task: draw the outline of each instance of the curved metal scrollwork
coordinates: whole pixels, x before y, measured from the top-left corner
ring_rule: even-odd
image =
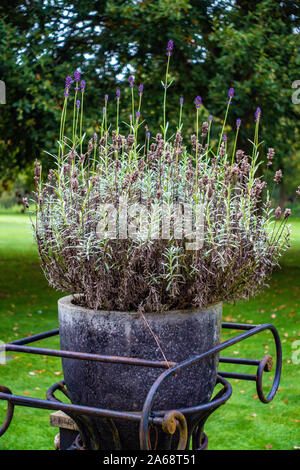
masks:
[[[256,379],[256,383],[257,393],[260,400],[264,403],[268,403],[272,401],[278,389],[281,374],[282,362],[282,351],[280,339],[279,335],[276,328],[272,325],[268,328],[271,330],[275,342],[276,350],[276,367],[274,380],[269,394],[266,397],[263,390],[263,372],[265,371],[270,372],[272,368],[273,364],[273,360],[271,356],[267,355],[261,360],[258,366]]]
[[[75,447],[81,450],[87,449],[100,450],[101,446],[101,439],[96,427],[88,416],[80,415],[74,411],[72,412],[64,411],[77,425],[79,432],[79,438],[77,435],[77,440],[75,443]],[[113,439],[115,450],[121,450],[121,444],[118,430],[113,420],[107,417],[102,419],[107,428],[107,432],[111,432]],[[62,402],[53,394],[58,390],[62,392],[66,397],[70,399],[68,391],[63,380],[49,387],[46,395],[48,400]]]
[[[6,432],[9,427],[13,417],[14,408],[14,404],[8,400],[7,401],[7,410],[5,419],[1,427],[0,428],[0,436],[1,436]],[[0,392],[12,395],[12,392],[7,387],[1,386],[0,387]]]
[[[115,424],[119,419],[135,421],[140,423],[139,433],[140,449],[150,450],[151,446],[151,429],[155,429],[155,448],[160,445],[158,441],[160,437],[169,444],[173,440],[171,435],[179,433],[178,450],[182,450],[188,448],[191,439],[194,450],[201,450],[207,448],[207,438],[204,432],[204,425],[208,417],[220,406],[230,398],[232,391],[231,384],[224,378],[240,378],[244,380],[255,381],[259,399],[264,403],[269,403],[274,397],[278,389],[282,364],[282,353],[279,335],[275,327],[271,324],[253,325],[233,323],[222,323],[222,328],[242,330],[242,333],[219,344],[209,350],[178,363],[172,363],[172,366],[159,375],[149,390],[142,409],[141,413],[118,411],[65,403],[55,397],[54,392],[59,391],[70,398],[63,380],[49,388],[46,400],[37,399],[15,395],[6,387],[0,385],[0,400],[7,401],[7,412],[3,423],[0,427],[0,437],[4,434],[9,427],[13,417],[14,407],[18,405],[36,408],[56,410],[61,409],[74,420],[78,427],[80,433],[73,447],[80,449],[100,450],[101,440],[108,434],[112,436],[115,449],[122,449],[119,434]],[[155,401],[155,397],[164,382],[170,377],[214,354],[218,354],[225,349],[260,333],[266,330],[271,331],[276,345],[276,367],[274,379],[270,392],[265,395],[263,388],[263,373],[271,371],[273,364],[272,356],[267,355],[260,360],[222,357],[219,362],[257,366],[257,374],[241,374],[234,372],[218,372],[217,382],[224,387],[209,401],[192,407],[175,410],[152,410]],[[7,350],[36,354],[44,354],[52,356],[65,357],[66,352],[23,346],[25,344],[57,334],[58,330],[47,332],[6,344]],[[137,363],[137,358],[125,358],[125,362],[134,365],[141,365],[157,367],[162,365],[154,361],[142,360]],[[97,360],[108,362],[124,363],[124,358],[107,356],[97,356]],[[77,359],[85,360],[82,354],[68,352],[68,355],[74,354]],[[97,418],[102,420],[98,430]]]
[[[176,410],[171,410],[165,414],[162,424],[162,428],[165,433],[173,434],[176,432],[177,426],[179,431],[179,440],[177,450],[185,450],[186,448],[188,436],[188,429],[186,420],[184,415],[180,412]]]
[[[96,436],[94,431],[94,427],[87,423],[88,418],[86,416],[80,415],[76,413],[64,411],[76,424],[80,433],[77,437],[77,443],[74,442],[75,448],[82,450],[89,448],[93,448],[94,450],[98,450],[100,446],[98,436]],[[62,402],[53,394],[58,390],[63,393],[66,397],[70,399],[69,394],[65,386],[64,380],[63,380],[52,385],[47,391],[46,397],[49,401],[53,401]],[[80,446],[79,443],[79,437],[80,439]]]
[[[264,403],[269,403],[274,397],[277,391],[279,381],[278,379],[278,383],[276,386],[277,378],[277,372],[276,370],[275,376],[272,387],[270,392],[266,397],[263,390],[263,375],[264,371],[269,372],[272,370],[273,365],[273,361],[272,356],[266,354],[260,362],[257,369],[256,382],[256,387],[258,396],[260,400]]]

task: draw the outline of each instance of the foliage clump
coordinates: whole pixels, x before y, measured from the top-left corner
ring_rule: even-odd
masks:
[[[170,40],[167,50],[167,69],[163,89],[163,123],[160,131],[153,138],[145,125],[145,136],[140,137],[144,122],[141,113],[143,86],[139,85],[137,94],[133,76],[129,77],[132,107],[126,135],[120,134],[120,89],[116,94],[116,120],[114,127],[107,123],[108,95],[104,99],[105,104],[98,130],[88,142],[87,151],[83,152],[85,137],[82,133],[83,117],[83,101],[86,85],[78,71],[74,74],[75,86],[72,138],[63,136],[72,78],[67,77],[59,140],[59,150],[54,168],[49,172],[47,182],[42,182],[40,164],[36,162],[35,172],[36,188],[36,204],[34,230],[44,273],[52,286],[66,293],[77,294],[76,302],[93,309],[161,311],[206,306],[214,302],[244,299],[260,291],[289,244],[288,208],[283,215],[280,208],[273,210],[268,185],[260,174],[258,130],[261,117],[261,109],[256,110],[251,156],[236,148],[241,121],[237,119],[235,135],[231,146],[225,133],[228,114],[234,95],[234,89],[230,89],[222,131],[217,141],[211,139],[212,115],[200,122],[206,111],[199,96],[195,99],[195,133],[184,142],[182,117],[183,97],[179,101],[179,120],[177,128],[172,135],[166,118],[167,91],[169,87],[169,65],[173,44]],[[196,225],[202,223],[201,242],[196,249],[189,248],[193,233],[182,224],[182,229],[176,226],[186,206],[190,207]],[[114,232],[100,230],[98,226],[104,213],[117,222]],[[170,221],[172,230],[162,236],[163,215]],[[124,202],[132,209],[122,222],[120,216]],[[278,170],[272,180],[272,185],[279,184],[283,173]],[[272,165],[274,150],[269,149],[267,167]],[[127,223],[124,236],[124,221],[127,216]],[[201,222],[198,211],[201,207]]]

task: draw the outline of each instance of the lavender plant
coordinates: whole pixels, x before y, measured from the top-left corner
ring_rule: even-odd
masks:
[[[172,136],[167,120],[167,91],[171,84],[169,77],[170,58],[173,50],[173,42],[169,41],[167,48],[167,65],[163,91],[163,123],[160,131],[152,139],[147,125],[143,144],[139,135],[143,126],[142,107],[143,85],[136,86],[133,75],[129,77],[131,108],[127,135],[120,134],[121,90],[116,91],[116,123],[110,126],[107,120],[108,96],[105,95],[102,117],[96,133],[85,143],[86,136],[83,132],[83,105],[86,85],[76,70],[73,79],[67,76],[55,165],[48,173],[47,181],[43,183],[41,166],[36,160],[35,171],[35,212],[33,220],[34,231],[45,276],[53,287],[66,293],[79,294],[73,301],[92,309],[158,311],[206,306],[216,302],[248,298],[262,289],[283,252],[288,248],[290,231],[287,222],[291,210],[272,209],[270,190],[266,182],[258,173],[260,144],[258,134],[262,115],[260,108],[256,110],[251,156],[236,147],[241,120],[237,120],[232,147],[225,132],[227,120],[234,96],[233,87],[229,91],[225,117],[219,139],[215,143],[211,136],[212,116],[200,123],[203,106],[200,95],[195,98],[195,132],[187,143],[183,142],[182,112],[184,100],[180,97],[178,127]],[[203,232],[200,248],[191,250],[186,243],[192,236],[186,227],[177,227],[178,215],[186,204],[203,209]],[[65,137],[65,126],[71,86],[75,82],[73,109],[72,138]],[[99,221],[104,212],[118,222],[112,231],[99,231]],[[166,208],[173,228],[168,234],[161,235],[163,216],[160,207]],[[122,203],[138,208],[121,220]],[[271,168],[275,150],[269,148],[266,167]],[[272,184],[279,184],[282,177],[281,171],[277,171]]]

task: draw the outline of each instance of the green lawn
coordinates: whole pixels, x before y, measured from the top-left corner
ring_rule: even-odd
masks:
[[[292,247],[282,260],[282,268],[275,272],[268,289],[251,301],[224,306],[224,320],[257,324],[271,321],[279,330],[283,345],[283,371],[279,392],[271,404],[261,404],[256,395],[255,383],[242,381],[232,381],[233,389],[233,397],[211,417],[206,426],[210,449],[293,449],[300,446],[300,366],[292,363],[292,343],[300,337],[300,221],[293,219],[293,233]],[[0,214],[0,315],[1,319],[0,340],[8,341],[58,327],[56,303],[61,294],[49,288],[41,272],[35,246],[32,240],[27,216],[4,212]],[[4,365],[0,365],[0,384],[10,387],[13,393],[43,398],[48,387],[62,378],[60,363],[60,359],[21,354],[11,354],[12,359]],[[53,449],[53,441],[56,430],[49,426],[49,411],[16,407],[13,421],[8,431],[0,440],[0,449]],[[265,332],[233,347],[226,351],[226,356],[245,357],[260,359],[266,354],[273,354],[274,350],[271,335]],[[52,338],[39,342],[42,347],[58,347],[58,338]],[[4,420],[6,404],[0,400],[0,422]],[[274,371],[265,375],[265,387],[270,386]],[[238,371],[254,373],[256,369],[239,366]],[[227,329],[223,339],[228,339],[233,333]],[[221,370],[230,370],[230,366],[223,365]]]

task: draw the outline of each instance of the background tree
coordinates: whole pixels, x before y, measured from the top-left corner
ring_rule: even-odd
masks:
[[[205,108],[204,117],[213,113],[215,125],[223,116],[229,87],[235,87],[234,103],[230,111],[228,134],[235,125],[236,118],[242,118],[242,130],[239,144],[247,147],[253,126],[255,108],[262,108],[262,136],[265,151],[270,145],[276,149],[275,170],[279,166],[289,175],[287,193],[293,191],[296,185],[295,172],[300,172],[295,156],[299,139],[299,107],[291,102],[292,82],[299,78],[299,5],[298,1],[250,0],[162,0],[158,2],[147,0],[136,2],[132,0],[26,0],[22,2],[14,0],[2,0],[0,7],[0,52],[2,59],[0,66],[0,78],[5,80],[7,88],[7,105],[1,107],[0,128],[0,168],[2,179],[9,179],[22,169],[28,167],[37,156],[46,166],[51,164],[51,159],[43,150],[55,152],[65,76],[79,67],[87,83],[86,103],[88,110],[86,121],[87,131],[91,133],[100,118],[105,94],[110,96],[109,112],[113,117],[115,109],[115,90],[121,88],[122,119],[128,119],[129,107],[127,79],[134,72],[136,84],[143,83],[145,102],[143,114],[153,135],[159,129],[163,89],[161,83],[166,58],[165,51],[168,40],[173,39],[175,44],[171,65],[171,76],[174,80],[168,96],[168,119],[176,125],[180,95],[184,97],[184,124],[186,132],[192,133],[194,123],[194,97],[201,94]]]

